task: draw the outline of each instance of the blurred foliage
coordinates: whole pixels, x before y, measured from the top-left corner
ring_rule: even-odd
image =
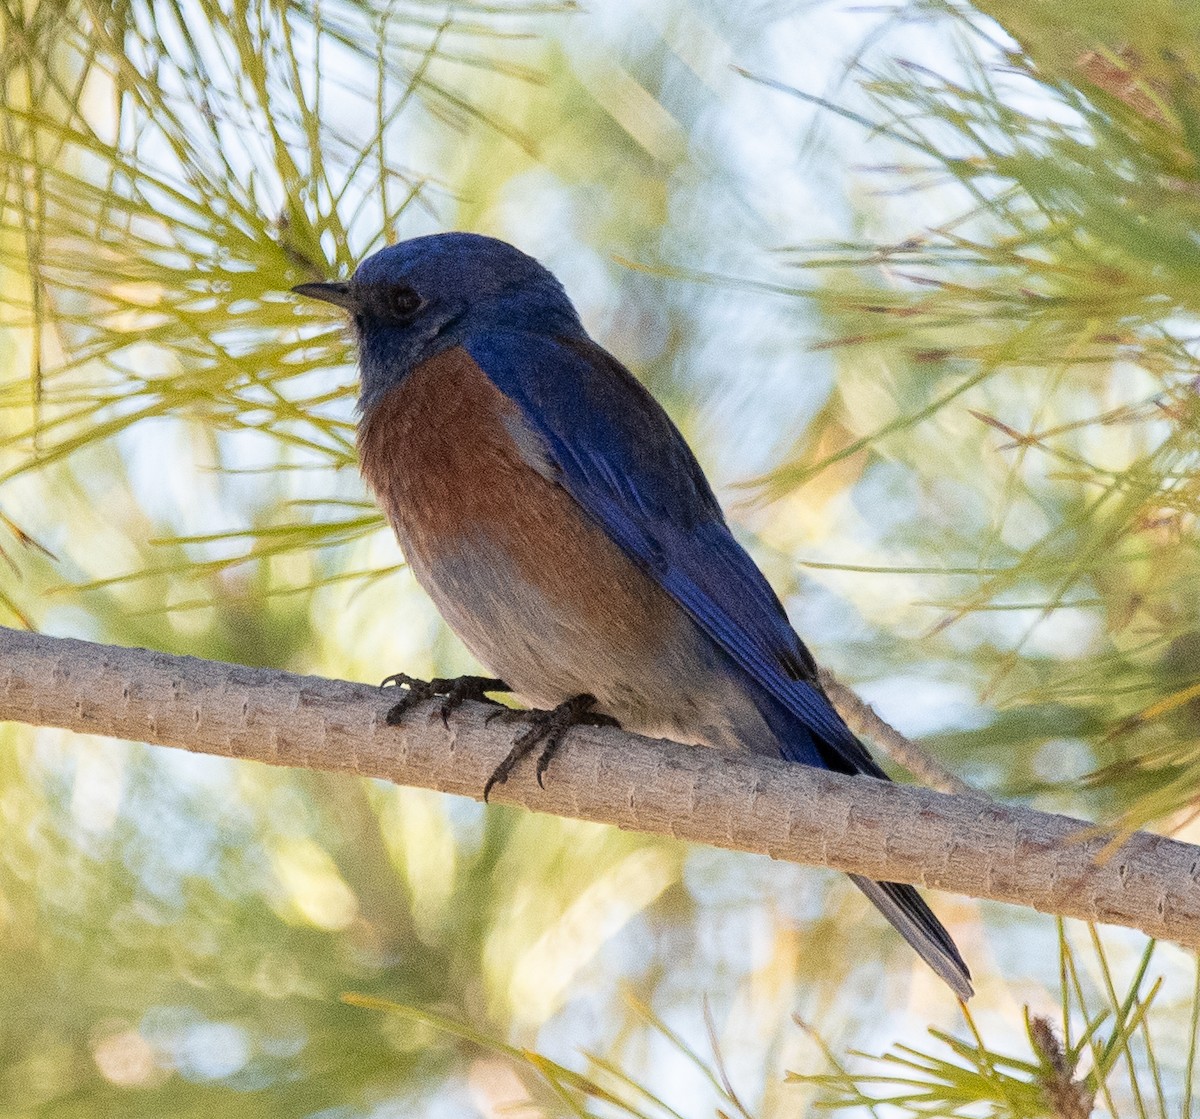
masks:
[[[671,1105],[674,1092],[662,1099],[613,1061],[594,1053],[585,1053],[588,1069],[583,1075],[533,1050],[515,1047],[455,1019],[415,1007],[349,992],[343,1000],[351,1005],[384,1012],[427,1026],[456,1039],[466,1047],[486,1051],[503,1059],[517,1072],[519,1092],[509,1106],[533,1105],[542,1114],[570,1119],[587,1119],[589,1106],[599,1106],[605,1114],[630,1119],[682,1119],[682,1112]],[[645,1005],[630,998],[631,1008],[656,1036],[682,1059],[697,1087],[715,1099],[715,1119],[754,1119],[737,1095],[723,1063],[711,1014],[705,1006],[705,1018],[712,1057],[704,1058]]]
[[[908,156],[873,171],[909,191],[955,188],[961,200],[936,222],[887,241],[862,239],[788,250],[789,260],[820,275],[816,285],[796,290],[821,304],[829,323],[829,345],[871,376],[869,405],[860,372],[850,372],[795,454],[760,483],[772,498],[788,494],[841,462],[864,456],[907,467],[921,509],[896,538],[924,560],[902,570],[946,578],[932,603],[941,613],[933,634],[987,611],[1012,615],[986,691],[1017,710],[1023,740],[1086,736],[1103,767],[1088,782],[1103,793],[1102,810],[1133,827],[1191,807],[1200,777],[1197,512],[1200,508],[1200,365],[1194,348],[1200,311],[1195,231],[1200,223],[1200,29],[1195,11],[1172,4],[1083,6],[1064,24],[1062,13],[1027,4],[979,4],[1018,40],[981,47],[998,29],[969,10],[934,3],[919,10],[946,13],[968,39],[967,52],[942,71],[904,58],[852,69],[868,104],[861,112],[815,97]],[[947,744],[955,751],[996,750],[995,726]],[[1037,655],[1038,636],[1075,629],[1062,654]],[[1010,772],[1009,791],[1045,784]]]
[[[967,1041],[936,1029],[929,1032],[948,1057],[903,1043],[878,1058],[856,1054],[881,1071],[856,1073],[841,1065],[830,1073],[789,1076],[793,1081],[817,1085],[826,1092],[821,1107],[888,1106],[914,1117],[970,1115],[985,1104],[988,1114],[1019,1119],[1086,1119],[1099,1100],[1109,1116],[1165,1117],[1173,1112],[1161,1076],[1150,1025],[1150,1007],[1162,987],[1161,977],[1142,993],[1156,945],[1148,942],[1124,993],[1118,995],[1108,956],[1094,926],[1090,927],[1093,957],[1102,981],[1100,992],[1086,990],[1081,978],[1087,964],[1060,927],[1061,987],[1061,1020],[1056,1022],[1023,1009],[1028,1056],[1014,1057],[988,1045],[970,1012],[963,1007],[970,1037]],[[1172,1038],[1192,1054],[1196,1053],[1200,991],[1196,992],[1187,1033]],[[1178,1097],[1184,1102],[1180,1114],[1190,1114],[1191,1061],[1187,1062]],[[813,1037],[816,1031],[799,1023]]]
[[[344,274],[380,244],[443,227],[470,227],[514,239],[560,274],[596,335],[634,368],[677,417],[721,487],[759,474],[753,501],[726,503],[817,652],[957,770],[994,792],[1131,824],[1187,827],[1200,774],[1200,616],[1197,612],[1200,397],[1196,356],[1199,26],[1192,8],[1163,1],[1091,5],[913,0],[874,14],[827,5],[620,2],[586,14],[553,0],[242,2],[232,0],[33,0],[0,8],[0,621],[224,659],[367,679],[470,665],[414,587],[354,470],[352,358],[340,322],[287,296],[295,282]],[[1195,1029],[1194,963],[1166,945],[1154,951],[1163,985],[1142,991],[1151,950],[1130,934],[1084,954],[1034,915],[936,899],[982,983],[965,1030],[935,982],[839,879],[745,857],[375,785],[5,726],[0,729],[0,1116],[142,1115],[389,1116],[532,1115],[797,1115],[817,1102],[874,1108],[873,1081],[847,1073],[784,1083],[807,1041],[786,1023],[795,1011],[835,1048],[875,1046],[907,1061],[899,1105],[928,1114],[1046,1114],[1055,1059],[1113,1114],[1190,1114]],[[933,1019],[951,1057],[926,1054],[911,1038]]]
[[[796,1024],[833,1071],[816,1074],[788,1073],[787,1082],[818,1087],[817,1107],[824,1109],[861,1108],[876,1116],[880,1107],[919,1119],[987,1114],[1008,1119],[1087,1119],[1099,1098],[1108,1115],[1167,1119],[1177,1095],[1183,1102],[1180,1114],[1190,1115],[1191,1062],[1184,1067],[1185,1082],[1177,1093],[1163,1083],[1150,1026],[1150,1007],[1163,986],[1161,977],[1146,985],[1157,945],[1147,942],[1122,994],[1117,993],[1115,972],[1095,926],[1091,926],[1088,950],[1076,948],[1059,924],[1061,1007],[1056,1020],[1022,1011],[1027,1056],[1012,1056],[984,1041],[984,1032],[966,1005],[961,1007],[967,1030],[966,1040],[936,1028],[928,1033],[946,1055],[903,1043],[881,1056],[853,1053],[854,1062],[880,1071],[855,1071],[839,1060],[817,1030],[797,1017]],[[677,1105],[685,1079],[659,1097],[606,1056],[587,1052],[582,1074],[533,1050],[513,1046],[467,1023],[417,1007],[350,992],[344,1002],[429,1026],[456,1039],[464,1049],[483,1050],[505,1060],[519,1076],[519,1090],[512,1102],[535,1106],[540,1114],[569,1118],[601,1114],[619,1119],[680,1119],[685,1110]],[[754,1119],[730,1079],[710,1009],[704,1006],[707,1050],[701,1054],[643,1004],[630,997],[631,1008],[688,1069],[688,1093],[709,1097],[692,1115],[712,1113],[719,1119]],[[1200,1019],[1200,988],[1196,989],[1182,1045],[1195,1055]],[[1094,969],[1098,983],[1089,985],[1086,976]]]

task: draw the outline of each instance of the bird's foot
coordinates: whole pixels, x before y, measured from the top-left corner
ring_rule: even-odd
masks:
[[[505,692],[511,690],[503,680],[469,675],[452,678],[435,678],[426,682],[403,673],[387,676],[379,687],[398,686],[405,688],[405,695],[390,708],[386,716],[386,724],[393,726],[398,725],[410,709],[429,699],[442,697],[443,701],[438,709],[444,726],[448,727],[448,715],[468,700],[472,700],[502,706],[488,696],[488,692]]]
[[[543,777],[564,733],[574,726],[620,726],[619,722],[610,716],[590,710],[597,701],[595,695],[581,694],[570,698],[550,710],[507,710],[490,714],[486,722],[499,718],[509,721],[522,721],[532,725],[516,739],[509,753],[496,768],[484,786],[483,799],[486,803],[494,785],[505,783],[517,764],[528,754],[541,747],[536,769],[538,786],[544,788]]]

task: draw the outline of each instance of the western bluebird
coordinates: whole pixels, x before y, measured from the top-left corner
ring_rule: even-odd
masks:
[[[842,773],[887,777],[840,718],[818,683],[815,663],[761,572],[731,533],[699,464],[662,407],[618,361],[588,337],[560,282],[538,262],[502,241],[473,234],[451,233],[416,238],[385,249],[364,261],[348,282],[301,284],[296,292],[335,304],[352,316],[361,372],[360,463],[417,579],[473,654],[529,704],[570,718],[594,712],[640,734],[726,750],[749,750]],[[961,999],[973,994],[968,970],[947,932],[913,887],[850,877]],[[500,680],[469,678],[451,697],[508,687]],[[493,778],[503,780],[518,750]]]

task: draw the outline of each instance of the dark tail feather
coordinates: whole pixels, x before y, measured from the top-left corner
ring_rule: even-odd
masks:
[[[949,934],[916,890],[908,885],[876,881],[851,873],[850,878],[934,971],[964,1001],[973,995],[970,973]],[[835,772],[889,780],[887,774],[874,760],[865,746],[843,722],[840,736],[832,746],[817,736],[796,710],[787,706],[778,696],[770,695],[770,701],[760,708],[777,739],[781,755],[785,760],[810,765],[816,764]]]
[[[970,973],[950,936],[917,891],[912,886],[886,882],[878,882],[851,873],[850,878],[910,944],[924,961],[947,983],[960,999],[968,999],[973,995]]]

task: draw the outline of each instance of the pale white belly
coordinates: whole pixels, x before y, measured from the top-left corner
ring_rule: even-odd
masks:
[[[458,551],[429,561],[410,548],[409,561],[416,577],[452,629],[487,670],[506,680],[524,703],[545,709],[584,692],[597,696],[597,709],[617,719],[625,729],[638,733],[727,750],[750,749],[767,753],[775,752],[774,740],[757,709],[721,656],[681,608],[671,603],[666,619],[658,599],[666,594],[656,587],[629,589],[627,607],[646,596],[654,602],[652,619],[628,618],[600,633],[590,619],[556,605],[512,567],[505,553],[485,539],[475,539]],[[627,579],[649,583],[646,574],[629,562]]]

